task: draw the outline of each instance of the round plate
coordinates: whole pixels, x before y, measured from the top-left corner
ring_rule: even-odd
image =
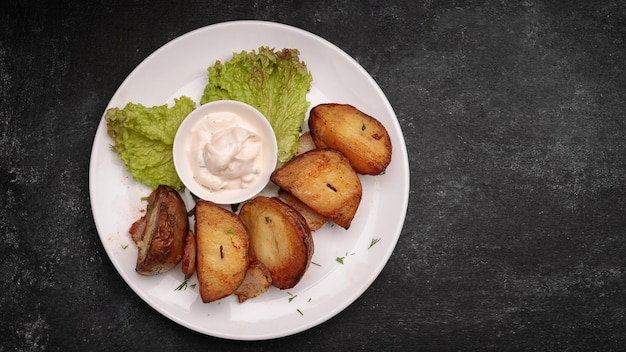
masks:
[[[185,94],[198,103],[207,81],[207,68],[218,60],[227,61],[234,52],[257,50],[261,45],[277,49],[297,48],[313,76],[312,88],[307,97],[312,107],[321,103],[343,103],[350,104],[375,117],[388,129],[393,147],[392,161],[384,174],[379,176],[362,176],[363,198],[349,230],[328,224],[314,232],[315,253],[310,267],[297,286],[289,290],[270,289],[267,293],[240,304],[234,295],[205,305],[199,297],[196,276],[191,277],[185,286],[180,266],[166,273],[150,277],[140,275],[135,272],[137,250],[128,233],[129,226],[144,214],[146,203],[141,199],[151,193],[148,188],[133,181],[117,156],[110,148],[113,142],[107,135],[104,113],[97,130],[92,149],[89,181],[92,210],[96,227],[107,254],[118,272],[137,295],[159,312],[173,321],[198,332],[217,337],[240,340],[259,340],[276,338],[294,334],[316,326],[336,315],[357,299],[373,282],[386,264],[399,238],[406,214],[409,194],[409,167],[407,153],[401,129],[394,112],[383,92],[369,74],[351,57],[328,41],[298,28],[276,23],[256,21],[233,21],[200,28],[171,41],[146,58],[124,81],[113,96],[107,108],[125,106],[129,101],[147,106],[173,104],[173,99]]]

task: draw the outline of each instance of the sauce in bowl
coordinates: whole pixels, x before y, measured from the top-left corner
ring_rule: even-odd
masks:
[[[261,136],[250,129],[239,116],[231,113],[213,113],[206,116],[193,127],[190,142],[190,155],[194,179],[202,185],[212,190],[246,188],[250,186],[261,171],[262,165],[262,146],[263,140]]]
[[[203,199],[222,204],[234,204],[248,199],[260,192],[268,183],[270,174],[276,166],[277,154],[276,140],[272,129],[265,117],[254,108],[242,102],[227,100],[223,100],[204,104],[189,114],[178,129],[174,143],[173,155],[177,173],[190,192]]]

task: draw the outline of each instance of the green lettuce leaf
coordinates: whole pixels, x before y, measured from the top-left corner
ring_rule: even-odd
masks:
[[[260,47],[257,51],[234,53],[232,59],[223,63],[218,60],[214,65],[208,68],[208,83],[205,88],[200,103],[204,104],[211,101],[227,99],[241,101],[253,106],[259,110],[269,121],[275,133],[278,146],[278,160],[285,163],[295,155],[297,148],[297,142],[310,102],[305,98],[311,87],[312,77],[305,63],[299,60],[299,51],[295,49],[284,49],[276,52],[268,47]]]
[[[174,166],[172,150],[175,136],[178,128],[184,119],[195,107],[195,102],[187,97],[183,96],[175,100],[175,104],[170,108],[166,105],[147,107],[141,104],[129,103],[122,109],[116,108],[109,108],[104,116],[107,123],[107,133],[115,142],[112,148],[123,162],[134,180],[155,189],[161,184],[168,185],[179,191],[184,190],[184,186],[177,174]]]

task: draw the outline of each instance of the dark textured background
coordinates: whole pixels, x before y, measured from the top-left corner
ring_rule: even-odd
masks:
[[[0,351],[177,350],[237,351],[304,350],[328,351],[389,350],[568,350],[624,350],[626,333],[626,5],[616,0],[582,1],[290,1],[267,0],[243,2],[201,1],[105,1],[98,2],[4,1],[0,7],[0,266]],[[350,54],[374,77],[393,105],[405,135],[411,166],[410,202],[402,236],[387,266],[368,291],[342,313],[316,328],[282,339],[252,343],[222,340],[198,334],[167,320],[136,296],[115,271],[102,247],[91,216],[88,187],[89,152],[98,122],[112,94],[134,67],[163,44],[195,28],[234,19],[264,19],[297,26],[329,40]]]

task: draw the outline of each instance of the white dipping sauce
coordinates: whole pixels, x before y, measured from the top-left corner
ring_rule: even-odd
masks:
[[[236,114],[227,112],[211,113],[202,118],[192,129],[189,145],[191,166],[194,179],[203,186],[213,191],[224,190],[245,189],[253,182],[260,172],[262,164],[262,139],[259,133],[254,132],[254,126],[250,126]]]

